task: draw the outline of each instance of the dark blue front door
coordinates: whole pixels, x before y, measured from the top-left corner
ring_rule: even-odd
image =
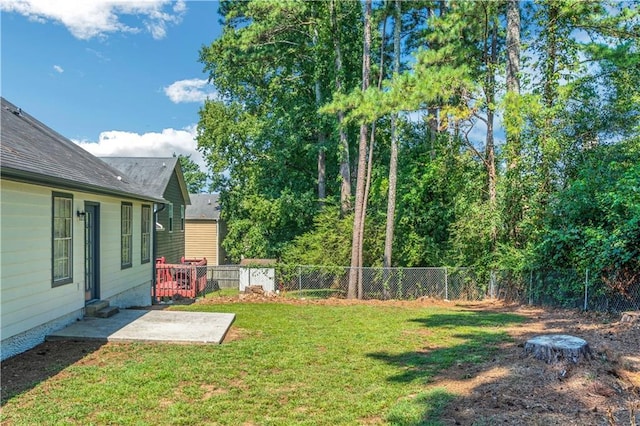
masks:
[[[97,203],[85,202],[85,214],[84,218],[85,224],[85,301],[88,302],[94,300],[99,299],[99,206]]]

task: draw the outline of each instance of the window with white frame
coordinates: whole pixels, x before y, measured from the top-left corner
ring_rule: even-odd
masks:
[[[53,193],[52,202],[52,285],[55,286],[71,283],[73,279],[72,245],[73,231],[73,198],[71,194]]]
[[[173,228],[174,212],[173,205],[171,202],[168,206],[168,230],[169,232],[173,232]]]
[[[123,202],[121,206],[121,268],[127,268],[132,266],[132,234],[133,208],[131,203],[125,203]]]
[[[181,231],[184,231],[185,229],[185,206],[183,205],[180,206],[181,222]]]
[[[141,263],[147,263],[150,261],[151,253],[151,207],[148,205],[142,205],[141,222]]]

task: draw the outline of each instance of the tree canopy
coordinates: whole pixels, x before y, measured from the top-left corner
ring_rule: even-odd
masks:
[[[221,98],[207,101],[200,111],[197,142],[207,161],[215,191],[220,191],[229,233],[224,245],[233,261],[245,257],[276,257],[290,262],[372,266],[387,264],[395,266],[477,266],[482,268],[589,267],[615,284],[640,275],[639,149],[640,125],[640,15],[637,1],[591,1],[539,0],[523,3],[511,0],[379,2],[253,0],[219,2],[223,36],[200,49],[200,60]],[[393,229],[392,239],[384,241],[389,229]]]

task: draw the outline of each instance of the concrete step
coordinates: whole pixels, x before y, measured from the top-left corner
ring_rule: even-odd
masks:
[[[108,306],[100,310],[95,313],[95,317],[102,318],[108,318],[118,313],[119,312],[119,308],[111,306]]]
[[[85,316],[90,317],[95,317],[97,312],[109,306],[109,301],[105,300],[100,300],[91,303],[85,306]]]

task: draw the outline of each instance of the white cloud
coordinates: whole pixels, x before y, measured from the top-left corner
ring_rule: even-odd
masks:
[[[173,103],[202,102],[209,98],[214,98],[218,96],[213,86],[208,84],[207,79],[198,79],[196,78],[177,81],[168,86],[163,88],[164,92],[170,99]]]
[[[53,68],[56,72],[61,73],[65,72],[64,71],[64,70],[61,66],[57,65],[54,65]]]
[[[73,141],[77,144],[94,155],[101,157],[115,156],[132,157],[170,157],[174,154],[191,155],[191,159],[197,163],[203,171],[206,170],[204,160],[200,152],[196,150],[197,144],[195,139],[196,133],[196,125],[180,130],[172,129],[163,129],[161,133],[153,132],[141,134],[117,130],[101,132],[97,142],[87,141]]]
[[[85,51],[92,54],[101,62],[105,63],[110,61],[111,59],[103,54],[103,53],[94,49],[88,48],[86,48]]]
[[[0,9],[4,12],[13,12],[23,15],[36,22],[54,21],[62,23],[76,38],[85,40],[95,37],[103,37],[110,33],[122,32],[137,33],[141,31],[140,27],[130,26],[120,21],[119,15],[131,15],[142,19],[142,26],[156,39],[160,39],[166,36],[167,26],[171,24],[180,24],[186,9],[185,1],[181,0],[176,3],[164,0],[142,0],[138,1],[104,0],[79,1],[74,0],[0,0]]]

